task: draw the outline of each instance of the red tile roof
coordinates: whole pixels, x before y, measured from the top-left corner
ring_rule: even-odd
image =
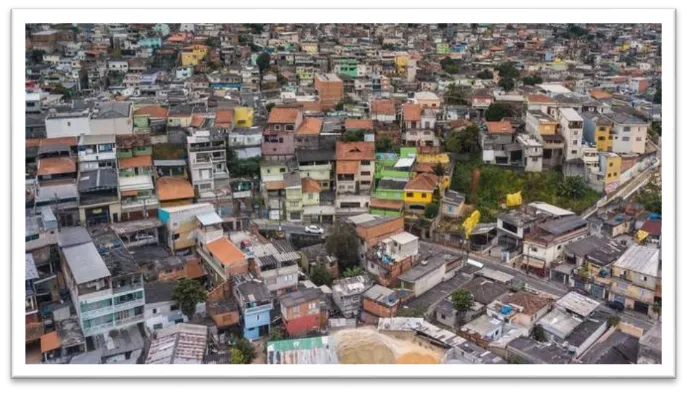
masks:
[[[76,172],[76,162],[74,158],[68,157],[53,157],[49,158],[38,159],[38,164],[37,175],[47,175],[60,174],[71,173]]]
[[[494,121],[492,122],[487,122],[487,129],[488,133],[509,134],[513,134],[513,129],[512,124],[508,121]]]
[[[338,141],[336,144],[336,160],[366,160],[373,161],[375,158],[375,146],[374,142],[344,142]]]
[[[303,121],[297,130],[295,134],[302,135],[318,135],[322,129],[323,120],[318,118],[314,118],[304,118]]]
[[[552,103],[554,102],[549,96],[541,94],[535,94],[527,96],[527,100],[528,102],[539,103]]]
[[[283,107],[274,107],[270,112],[268,120],[268,124],[273,123],[283,124],[284,123],[295,123],[299,114],[300,110],[299,108]]]
[[[125,169],[141,167],[152,167],[152,156],[146,155],[142,156],[137,156],[126,158],[119,158],[119,169]]]
[[[215,116],[215,125],[224,124],[229,125],[233,123],[234,111],[233,109],[223,109],[225,110],[220,110],[216,111]]]
[[[285,189],[285,183],[282,179],[282,181],[265,181],[265,189],[269,191],[274,190],[278,190]]]
[[[41,353],[45,353],[59,348],[61,347],[61,340],[56,330],[52,332],[48,333],[41,336]]]
[[[396,113],[395,104],[393,100],[374,100],[371,104],[371,112],[376,114],[395,115]]]
[[[650,234],[655,235],[661,235],[662,229],[662,221],[660,220],[647,220],[649,221],[645,221],[641,229],[642,230]]]
[[[195,197],[194,187],[187,180],[173,177],[163,177],[157,180],[156,185],[157,194],[160,201],[166,201],[184,199],[189,199]]]
[[[421,106],[418,104],[403,104],[403,121],[421,121]]]
[[[40,140],[40,146],[54,146],[58,145],[69,146],[77,146],[78,142],[76,137],[60,137],[56,138],[45,138]]]
[[[302,184],[302,192],[305,193],[318,193],[321,191],[321,187],[320,183],[316,180],[311,178],[306,177],[301,180]]]
[[[134,116],[143,116],[147,115],[154,118],[166,118],[168,113],[168,109],[160,106],[150,105],[152,106],[145,106],[138,109],[134,112]]]
[[[225,266],[229,266],[244,262],[246,258],[244,254],[230,241],[226,238],[222,237],[207,244],[207,248],[216,259]]]
[[[358,129],[367,130],[373,130],[374,126],[373,125],[373,121],[369,119],[346,119],[344,123],[345,129],[348,130]]]
[[[426,191],[431,192],[437,187],[438,183],[438,176],[432,173],[421,173],[407,183],[405,189],[407,191]]]

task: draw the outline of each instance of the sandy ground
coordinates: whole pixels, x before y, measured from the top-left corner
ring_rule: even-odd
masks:
[[[428,344],[416,338],[401,339],[378,333],[375,327],[369,326],[360,328],[343,330],[334,334],[334,338],[337,355],[341,364],[434,364],[440,363],[442,354],[434,349]]]

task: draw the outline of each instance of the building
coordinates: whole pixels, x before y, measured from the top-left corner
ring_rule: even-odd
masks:
[[[121,216],[121,208],[119,192],[118,176],[116,168],[101,168],[93,170],[80,172],[77,186],[79,194],[79,216],[80,222],[90,225],[113,222],[119,221]]]
[[[520,291],[509,295],[502,299],[497,299],[488,305],[487,310],[487,315],[503,320],[508,323],[524,327],[529,332],[532,330],[539,320],[551,310],[554,300],[524,291]]]
[[[510,165],[513,163],[521,161],[521,153],[519,147],[515,142],[514,135],[514,130],[511,121],[490,121],[486,122],[486,129],[481,134],[480,141],[480,145],[482,149],[482,156],[483,162],[491,164]]]
[[[283,175],[286,200],[285,198],[285,205],[286,219],[291,222],[301,222],[303,219],[303,197],[302,182],[300,174],[297,172],[288,172]]]
[[[568,364],[573,360],[573,355],[566,349],[553,343],[541,343],[529,337],[519,337],[511,341],[507,346],[507,359],[513,362],[521,362],[527,364]]]
[[[332,286],[332,300],[345,318],[354,318],[358,316],[363,303],[363,294],[373,285],[365,275],[352,277],[335,280]]]
[[[282,296],[279,300],[281,314],[285,329],[289,337],[298,337],[313,333],[318,333],[326,329],[328,322],[328,311],[322,298],[322,292],[316,288],[306,288],[294,291]]]
[[[270,292],[264,284],[248,275],[240,275],[232,277],[234,283],[233,290],[234,296],[237,301],[241,314],[241,325],[243,332],[243,337],[251,341],[269,334],[271,319],[270,315],[273,308],[272,299]]]
[[[647,131],[649,126],[648,122],[633,116],[621,113],[609,113],[604,116],[613,123],[611,134],[613,138],[612,147],[612,152],[620,154],[644,154],[646,151]]]
[[[186,322],[187,318],[184,316],[176,302],[172,300],[172,296],[176,281],[153,281],[144,284],[145,296],[145,303],[144,316],[147,329],[151,332],[157,332],[179,323]]]
[[[157,332],[155,337],[151,342],[145,362],[145,364],[201,364],[208,353],[208,328],[205,326],[186,323],[179,323]]]
[[[447,266],[462,258],[451,254],[442,254],[440,253],[420,262],[408,270],[401,273],[398,277],[401,289],[407,289],[413,296],[418,297],[431,289],[448,277]]]
[[[585,143],[595,147],[600,152],[612,152],[613,138],[611,131],[613,123],[607,118],[601,114],[596,112],[584,112],[580,115],[583,117],[583,138]]]
[[[204,131],[194,131],[191,136],[186,137],[187,142],[188,160],[191,177],[191,181],[196,195],[200,196],[215,189],[228,184],[229,172],[227,165],[227,141],[226,136],[223,132],[217,131]]]
[[[465,200],[465,196],[457,191],[451,190],[447,190],[444,195],[441,201],[441,207],[440,214],[442,218],[456,219],[460,217],[462,213],[463,205]]]
[[[609,300],[622,304],[627,308],[643,314],[655,315],[653,309],[655,304],[657,285],[661,276],[661,269],[660,250],[654,247],[633,244],[625,252],[611,267],[611,278],[612,282],[609,296]]]
[[[155,186],[158,199],[161,207],[169,207],[189,205],[192,204],[195,194],[195,190],[192,184],[184,178],[165,176],[157,179]]]
[[[336,169],[337,215],[340,212],[344,214],[350,212],[349,214],[366,212],[369,207],[369,196],[372,185],[375,168],[375,156],[374,152],[375,146],[373,142],[336,142]]]
[[[89,126],[91,135],[112,135],[133,134],[133,104],[130,102],[108,102],[106,103],[98,103],[96,104],[90,117],[90,122]]]
[[[335,108],[337,104],[343,100],[344,89],[343,86],[343,81],[335,74],[330,73],[328,74],[324,74],[316,73],[314,76],[314,87],[317,91],[320,102],[324,110],[330,110]]]
[[[396,105],[393,100],[383,99],[377,99],[371,101],[370,108],[370,119],[383,123],[391,123],[396,121],[397,114]]]
[[[98,168],[117,168],[117,154],[115,142],[115,135],[80,135],[78,143],[78,152],[79,170],[80,172],[99,169]]]
[[[574,109],[568,108],[560,108],[560,127],[559,132],[565,141],[565,148],[564,155],[566,161],[569,161],[582,158],[583,125],[584,119]]]
[[[376,284],[364,293],[363,298],[362,307],[365,312],[379,318],[390,318],[395,317],[400,305],[400,299],[396,294],[394,290]]]
[[[571,215],[560,218],[549,220],[543,223],[538,224],[533,231],[525,235],[523,243],[523,259],[521,268],[544,276],[553,262],[561,256],[564,246],[588,235],[588,226],[586,221],[577,215]]]
[[[661,331],[662,322],[658,320],[639,340],[639,350],[637,364],[662,364],[662,329]]]
[[[438,196],[440,184],[439,183],[439,177],[433,173],[421,173],[409,180],[404,189],[404,199],[406,215],[411,214],[420,216],[424,216],[424,212],[428,205],[432,203]]]
[[[269,160],[277,160],[289,158],[295,154],[295,146],[294,137],[296,130],[300,127],[303,120],[303,114],[301,108],[285,107],[274,107],[270,112],[266,127],[263,132],[262,153],[263,157]]]
[[[516,142],[520,147],[522,157],[522,161],[525,171],[530,172],[541,172],[543,165],[543,145],[540,141],[528,134],[521,134],[516,137]]]

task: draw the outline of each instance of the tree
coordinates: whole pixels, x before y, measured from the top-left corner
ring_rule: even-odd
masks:
[[[238,338],[232,349],[236,349],[242,353],[244,362],[243,364],[250,364],[254,358],[255,354],[254,352],[254,348],[248,340],[244,338]]]
[[[393,147],[392,140],[387,136],[382,136],[382,137],[376,140],[375,143],[375,148],[376,152],[381,152],[388,153],[393,152]]]
[[[642,205],[649,212],[661,214],[662,212],[662,195],[660,187],[655,183],[651,182],[640,191],[635,200]]]
[[[42,64],[43,60],[43,56],[47,53],[43,50],[32,50],[30,53],[30,58],[34,64]]]
[[[266,112],[267,111],[269,113],[275,105],[275,104],[271,102],[265,105]]]
[[[455,309],[459,312],[465,312],[470,310],[474,302],[472,294],[467,290],[463,289],[459,289],[451,294],[451,300]]]
[[[512,116],[512,110],[508,107],[503,104],[499,103],[492,103],[487,109],[484,114],[487,121],[501,121],[505,117]]]
[[[71,90],[66,88],[62,84],[58,84],[52,89],[52,93],[55,94],[60,94],[64,96],[63,98],[67,100],[71,98],[72,94]]]
[[[542,342],[546,341],[546,336],[543,328],[541,325],[537,324],[533,329],[532,334],[532,338],[537,341]]]
[[[513,356],[508,359],[508,363],[511,364],[524,364],[524,362],[521,358],[517,356]]]
[[[657,104],[661,104],[662,102],[662,94],[661,81],[659,80],[657,84],[655,89],[655,93],[653,99],[653,103]]]
[[[355,277],[360,275],[363,274],[362,268],[359,266],[354,266],[348,268],[344,270],[343,275],[345,277]]]
[[[617,315],[612,315],[608,320],[608,324],[610,327],[614,327],[618,325],[621,321],[621,318]]]
[[[268,342],[269,341],[276,341],[283,340],[284,338],[284,333],[281,327],[274,327],[270,329]]]
[[[489,70],[486,69],[480,72],[481,73],[476,74],[476,77],[480,79],[487,80],[493,79],[494,76],[493,73]]]
[[[230,358],[231,364],[246,364],[244,355],[243,354],[240,350],[236,348],[232,348],[230,351]]]
[[[661,136],[662,132],[662,128],[661,121],[653,120],[655,121],[652,121],[650,126],[648,130],[648,133],[651,140],[655,143],[657,143],[660,136]]]
[[[326,251],[331,255],[333,255],[339,260],[339,269],[343,271],[347,268],[359,265],[359,239],[354,228],[342,222],[337,222],[331,234],[327,238],[325,244]]]
[[[449,134],[446,140],[446,149],[447,151],[459,154],[468,154],[480,152],[479,138],[480,130],[478,126],[474,124],[472,124],[462,130],[452,130]]]
[[[179,306],[183,314],[190,320],[194,316],[197,304],[206,301],[206,292],[203,286],[197,281],[185,278],[182,279],[178,280],[173,290],[172,298]]]
[[[440,162],[439,162],[435,165],[434,165],[432,169],[434,173],[435,174],[441,179],[442,177],[446,175],[447,171],[445,166]]]
[[[431,202],[433,203],[428,204],[425,210],[424,214],[425,218],[430,219],[434,219],[438,214],[439,209],[439,205],[435,202]]]
[[[566,197],[572,199],[578,199],[583,197],[585,193],[586,185],[584,179],[580,176],[572,176],[564,179],[559,185],[557,192],[559,196]]]
[[[256,62],[259,72],[259,77],[260,89],[262,86],[262,84],[264,73],[269,67],[271,59],[270,55],[264,52],[257,56]]]
[[[510,78],[502,78],[501,80],[500,78],[498,85],[506,91],[511,91],[515,88],[515,83],[514,79]]]
[[[363,141],[364,139],[364,131],[360,129],[357,129],[353,130],[349,130],[344,133],[340,139],[344,142],[356,142]]]
[[[330,286],[333,280],[333,278],[331,275],[323,265],[319,265],[314,267],[312,271],[310,276],[311,280],[315,285],[320,286],[325,285]]]
[[[453,74],[457,74],[459,71],[459,66],[457,62],[452,59],[448,57],[444,57],[440,62],[442,69],[443,70],[448,73]]]
[[[495,68],[499,73],[499,78],[508,78],[517,79],[519,76],[519,72],[515,66],[515,63],[511,62],[506,62],[501,64]]]
[[[466,96],[463,90],[459,87],[454,84],[450,84],[447,91],[443,98],[447,105],[467,105],[468,101],[467,102]]]
[[[544,80],[538,75],[534,75],[530,76],[527,76],[521,79],[524,85],[532,86],[537,84],[541,84]]]

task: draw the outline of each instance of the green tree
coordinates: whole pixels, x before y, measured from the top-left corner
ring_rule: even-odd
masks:
[[[433,202],[429,204],[428,204],[425,210],[424,214],[425,218],[429,219],[433,219],[438,215],[439,207],[438,203],[434,202]]]
[[[513,356],[508,359],[508,363],[511,364],[524,364],[524,363],[523,359],[517,356]]]
[[[266,104],[265,107],[266,111],[269,113],[272,109],[273,107],[274,109],[275,104],[270,102],[271,103]]]
[[[493,73],[489,70],[486,69],[476,74],[476,76],[478,79],[489,80],[493,79],[494,76]]]
[[[232,349],[236,349],[240,351],[243,356],[244,364],[250,364],[253,360],[255,356],[254,349],[253,345],[246,339],[242,337],[237,339]]]
[[[268,341],[276,341],[283,340],[284,338],[284,332],[282,328],[280,327],[272,327],[269,333],[269,337]]]
[[[530,76],[527,76],[523,78],[522,79],[523,84],[526,85],[531,86],[543,83],[543,79],[538,75],[534,75]]]
[[[447,105],[467,105],[468,101],[467,101],[465,92],[459,87],[454,84],[450,84],[447,91],[443,98]]]
[[[333,278],[331,275],[323,265],[319,265],[313,268],[310,276],[311,280],[315,285],[320,286],[325,285],[330,286],[333,280]]]
[[[657,104],[661,104],[662,102],[662,94],[661,81],[659,80],[656,85],[654,97],[653,95],[653,102]]]
[[[455,309],[459,312],[463,313],[470,310],[474,302],[472,294],[467,290],[463,289],[459,289],[451,294],[451,300]]]
[[[34,64],[42,64],[43,62],[43,56],[47,53],[43,50],[32,50],[30,53],[30,58]]]
[[[565,178],[563,182],[559,184],[558,190],[557,191],[559,196],[561,196],[573,199],[578,199],[583,197],[585,192],[586,186],[584,179],[580,176],[574,176]]]
[[[499,65],[495,68],[499,73],[499,78],[503,79],[504,78],[508,78],[517,79],[519,76],[519,72],[515,66],[515,63],[511,62],[506,62]]]
[[[343,275],[345,277],[355,277],[360,275],[363,274],[362,268],[359,266],[353,266],[344,270]]]
[[[376,140],[375,143],[375,148],[376,152],[380,152],[389,153],[394,151],[392,141],[388,136],[382,136],[382,137]]]
[[[515,83],[514,79],[510,78],[503,78],[499,80],[498,86],[502,88],[506,91],[512,91],[515,87]]]
[[[440,64],[443,70],[448,73],[453,74],[457,74],[459,71],[459,66],[457,62],[452,59],[448,57],[444,57],[440,62]]]
[[[57,84],[52,90],[52,94],[60,94],[64,96],[63,98],[67,100],[71,99],[72,94],[71,90],[66,88],[66,87],[61,84]]]
[[[246,364],[244,355],[243,354],[240,350],[236,348],[232,348],[230,351],[230,358],[231,364]]]
[[[179,306],[183,314],[190,320],[194,316],[196,309],[196,305],[205,301],[206,299],[206,292],[203,286],[197,281],[185,278],[179,279],[173,289],[172,298]]]
[[[262,87],[262,84],[264,73],[269,67],[270,65],[271,58],[269,54],[264,52],[257,56],[256,63],[258,67],[260,88]]]
[[[363,141],[364,139],[364,131],[360,129],[356,129],[352,130],[349,130],[344,133],[340,139],[344,142],[356,142]]]
[[[487,121],[501,121],[505,117],[512,116],[512,110],[507,106],[503,104],[499,103],[492,103],[487,109],[484,114]]]
[[[480,151],[479,138],[480,131],[478,125],[472,124],[462,130],[452,130],[449,134],[446,140],[446,149],[447,151],[459,154],[466,154],[475,153]]]
[[[542,326],[538,324],[533,328],[532,334],[532,338],[537,341],[542,342],[546,341],[546,338],[544,330]]]
[[[610,317],[607,322],[610,327],[614,327],[616,326],[621,322],[621,318],[617,315],[614,315]]]
[[[354,266],[359,265],[359,239],[354,228],[342,222],[337,222],[334,227],[332,233],[326,238],[325,247],[328,254],[333,255],[338,258],[340,271],[345,271],[345,269]]]
[[[445,166],[440,162],[438,162],[438,163],[434,165],[432,169],[435,175],[436,174],[440,179],[442,178],[447,174],[447,170]]]
[[[652,182],[644,187],[639,193],[636,198],[636,201],[642,205],[649,212],[661,214],[662,212],[662,196],[661,189],[656,183]]]

